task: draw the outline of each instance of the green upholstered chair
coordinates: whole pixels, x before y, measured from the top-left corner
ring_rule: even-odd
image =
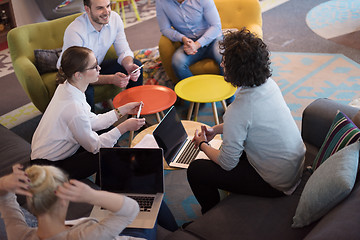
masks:
[[[11,58],[16,76],[21,85],[35,106],[42,112],[44,112],[52,97],[57,86],[55,81],[56,77],[56,71],[40,74],[35,65],[34,49],[54,49],[61,48],[63,44],[63,37],[66,27],[78,16],[82,14],[80,13],[45,22],[26,25],[12,29],[7,35],[8,44]],[[95,103],[105,101],[113,97],[122,90],[114,85],[97,85],[94,87],[95,91]],[[115,48],[111,47],[106,56],[106,58],[116,58]]]
[[[245,27],[262,38],[263,34],[262,29],[262,21],[261,8],[258,0],[214,0],[220,16],[223,29],[236,29],[240,30]],[[159,51],[163,66],[169,78],[176,84],[178,80],[171,66],[172,56],[177,48],[181,46],[181,42],[174,42],[162,35],[159,42]],[[194,75],[203,74],[219,74],[219,68],[213,59],[204,59],[190,66],[190,69]]]

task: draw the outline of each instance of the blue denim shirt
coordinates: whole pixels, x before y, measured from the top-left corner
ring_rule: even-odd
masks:
[[[213,40],[222,34],[221,27],[221,21],[217,9],[213,0],[186,0],[180,4],[175,0],[156,0],[156,4],[157,18],[161,33],[173,41],[177,41],[181,42],[184,36],[198,42],[203,46],[205,46],[212,42]]]

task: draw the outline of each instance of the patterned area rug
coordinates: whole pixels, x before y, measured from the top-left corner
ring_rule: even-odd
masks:
[[[360,49],[360,0],[332,0],[323,3],[315,7],[309,11],[306,17],[306,22],[309,27],[313,32],[326,39],[333,41],[333,42],[357,49]]]
[[[304,53],[286,53],[274,52],[271,57],[272,61],[273,77],[280,87],[287,103],[300,129],[301,118],[304,108],[317,98],[328,98],[344,104],[349,104],[352,100],[360,97],[360,87],[359,83],[360,77],[360,65],[341,54],[326,54]]]

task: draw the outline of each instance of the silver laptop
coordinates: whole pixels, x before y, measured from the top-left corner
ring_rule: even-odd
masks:
[[[184,127],[180,119],[177,114],[174,106],[173,105],[152,133],[159,147],[163,149],[164,155],[166,161],[170,167],[187,168],[192,161],[201,157],[201,158],[208,159],[208,157],[197,148],[196,149],[191,137],[188,136]],[[213,147],[219,148],[222,142],[218,140],[214,140],[210,143],[214,142]]]
[[[102,190],[123,194],[138,201],[140,208],[140,212],[134,221],[126,227],[135,228],[153,228],[157,217],[164,193],[163,151],[159,148],[101,148],[99,154],[99,161],[100,167],[99,171],[100,177],[100,186]],[[98,206],[94,206],[90,216],[100,220],[109,215],[109,211]]]

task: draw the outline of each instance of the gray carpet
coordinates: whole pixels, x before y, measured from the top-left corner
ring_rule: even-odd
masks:
[[[24,91],[19,83],[16,78],[15,73],[10,73],[0,79],[0,87],[1,91],[0,98],[0,116],[9,112],[26,104],[30,102],[29,98]]]
[[[291,52],[301,52],[324,53],[340,53],[359,63],[360,63],[360,49],[356,49],[345,46],[323,38],[314,33],[306,24],[306,14],[314,7],[328,0],[291,0],[283,4],[264,13],[263,14],[263,23],[264,41],[269,47],[270,51]],[[354,37],[353,35],[349,35],[349,37]]]

